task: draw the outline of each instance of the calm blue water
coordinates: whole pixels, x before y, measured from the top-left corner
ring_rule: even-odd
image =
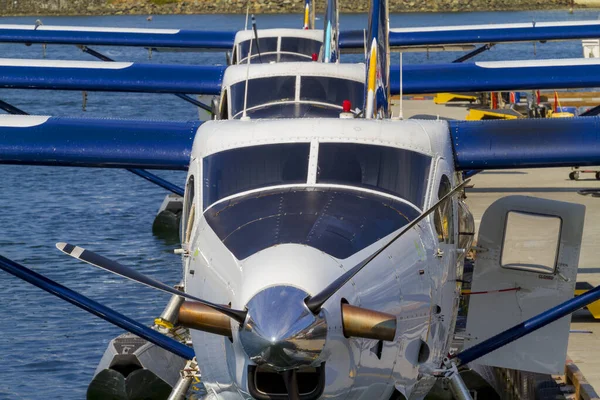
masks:
[[[80,169],[36,167],[0,166],[0,253],[127,315],[149,324],[162,310],[168,296],[134,284],[62,255],[53,247],[57,241],[66,241],[83,246],[138,269],[169,284],[177,283],[180,276],[180,259],[171,252],[177,245],[152,236],[150,225],[166,192],[127,172],[118,170]],[[118,329],[0,271],[0,399],[84,399],[87,386],[109,340],[122,332]],[[14,90],[0,90],[0,98],[33,114],[183,120],[196,118],[194,107],[170,95],[89,93],[87,111],[81,109],[81,93]],[[201,29],[241,29],[244,23],[244,16],[156,16],[149,24],[144,16],[88,17],[42,17],[44,24]],[[391,26],[409,26],[594,19],[598,18],[599,10],[587,10],[568,15],[565,11],[539,12],[429,14],[393,15]],[[484,60],[582,57],[581,42],[539,44],[535,56],[532,44],[500,45],[476,59]],[[104,53],[117,60],[162,63],[224,63],[223,54],[154,53],[151,61],[144,49],[100,48]],[[0,45],[0,57],[42,58],[41,46]],[[259,27],[299,27],[301,20],[299,15],[257,16]],[[55,46],[48,48],[47,58],[91,60],[73,46]],[[431,53],[429,60],[425,54],[406,54],[405,62],[417,63],[451,61],[460,53]],[[341,26],[345,28],[366,28],[365,15],[342,15]],[[0,23],[33,23],[38,17],[0,18]],[[161,173],[183,187],[184,173]]]

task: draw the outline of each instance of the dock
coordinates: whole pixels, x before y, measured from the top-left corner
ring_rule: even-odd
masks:
[[[578,194],[581,189],[600,189],[600,180],[596,180],[594,174],[586,174],[578,181],[569,180],[570,168],[545,168],[542,169],[485,171],[473,177],[471,183],[474,186],[466,191],[468,205],[474,217],[477,231],[484,211],[497,199],[514,194],[539,197],[582,204],[586,206],[586,216],[577,278],[578,282],[587,282],[593,286],[600,285],[600,263],[598,255],[600,251],[600,197]],[[577,392],[565,398],[586,399],[597,399],[600,391],[600,320],[594,320],[589,310],[581,310],[573,314],[568,349],[568,359],[564,380]],[[463,119],[468,111],[464,106],[450,106],[436,105],[430,100],[404,100],[404,118],[414,115],[430,114],[448,118]],[[393,107],[395,116],[399,110],[396,102]]]

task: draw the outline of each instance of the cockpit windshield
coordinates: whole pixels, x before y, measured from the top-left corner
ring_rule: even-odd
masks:
[[[291,185],[306,187],[315,187],[314,181],[317,187],[343,186],[347,190],[353,190],[359,193],[365,193],[364,189],[368,189],[373,195],[377,192],[385,194],[387,198],[399,198],[409,202],[418,208],[423,208],[426,194],[432,156],[406,149],[384,146],[356,143],[322,142],[314,150],[318,156],[317,166],[309,176],[309,155],[311,151],[311,143],[305,143],[288,143],[266,144],[227,150],[204,157],[203,162],[203,209],[207,208],[219,200],[251,190],[283,185]]]
[[[387,193],[404,199],[421,208],[424,204],[431,161],[431,157],[414,151],[384,146],[369,145],[352,143],[321,143],[319,147],[319,154],[317,178],[317,183],[327,183],[361,187]]]
[[[205,157],[203,161],[203,205],[205,209],[215,202],[228,196],[258,188],[284,184],[306,184],[308,172],[308,162],[310,147],[310,143],[281,143],[239,148],[225,151]]]
[[[245,61],[249,53],[251,43],[252,44],[251,61],[254,57],[258,57],[258,53],[260,50],[261,57],[266,56],[270,53],[275,53],[275,59],[276,55],[278,46],[278,37],[269,37],[265,38],[258,38],[258,47],[255,39],[239,42],[239,55],[240,63]],[[263,60],[263,62],[269,62],[274,60]]]
[[[296,76],[280,76],[278,77],[271,77],[251,79],[248,82],[247,97],[246,94],[246,82],[240,82],[232,85],[230,90],[231,104],[231,115],[235,118],[241,118],[244,108],[244,102],[246,102],[246,109],[251,109],[254,107],[270,103],[279,102],[294,101],[296,89]]]
[[[267,38],[259,38],[257,48],[255,40],[252,40],[251,62],[255,63],[259,61],[258,51],[260,50],[260,60],[264,63],[272,62],[311,61],[313,54],[319,54],[321,45],[320,41],[308,38],[288,37],[269,37]],[[249,53],[251,40],[247,40],[239,43],[239,63],[247,62],[247,58]]]
[[[248,80],[246,107],[248,115],[260,110],[254,117],[259,118],[275,117],[280,118],[295,118],[311,116],[316,117],[320,116],[337,117],[342,109],[342,105],[345,100],[349,100],[353,109],[362,109],[364,100],[364,83],[348,79],[323,76],[302,76],[298,78],[294,76],[278,76],[280,77],[256,78]],[[231,116],[235,119],[242,117],[244,107],[244,99],[246,95],[246,81],[233,84],[230,88],[231,104]],[[294,107],[295,104],[308,104],[319,107],[309,107],[308,114],[306,109],[301,107]],[[268,113],[272,108],[273,114]],[[300,85],[299,90],[296,85]]]

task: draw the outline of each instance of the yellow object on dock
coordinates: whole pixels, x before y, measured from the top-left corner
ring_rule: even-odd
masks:
[[[451,102],[460,101],[477,102],[477,96],[463,94],[449,93],[437,93],[434,97],[434,104],[445,104]]]
[[[497,109],[493,110],[487,109],[470,109],[466,117],[466,120],[475,121],[479,120],[500,119],[514,119],[523,118],[523,115],[513,110],[509,109]]]
[[[577,282],[575,290],[575,297],[581,295],[594,288],[590,283],[586,282]],[[595,319],[600,319],[600,299],[590,304],[586,307],[590,312]]]
[[[550,118],[570,118],[574,117],[574,115],[573,113],[565,112],[555,112],[551,114]]]

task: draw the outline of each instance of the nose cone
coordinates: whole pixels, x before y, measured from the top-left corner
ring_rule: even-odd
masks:
[[[267,364],[277,370],[283,370],[310,365],[317,360],[325,344],[327,329],[326,320],[320,315],[313,315],[306,305],[304,301],[308,294],[302,290],[291,286],[273,286],[265,289],[254,296],[247,304],[248,313],[246,321],[239,335],[242,346],[250,359],[258,365]]]

